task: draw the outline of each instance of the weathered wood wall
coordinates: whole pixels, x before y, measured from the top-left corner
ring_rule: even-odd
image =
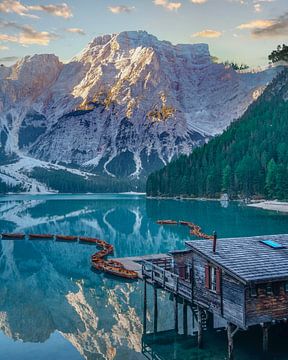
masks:
[[[188,251],[185,251],[181,252],[177,252],[173,253],[173,257],[175,264],[175,273],[176,273],[182,278],[186,277],[185,276],[185,268],[189,263],[190,265],[192,257],[192,253],[191,251],[187,252]]]
[[[278,296],[274,294],[268,295],[266,292],[266,284],[259,284],[257,287],[258,293],[257,297],[251,297],[250,294],[249,289],[246,289],[246,322],[248,326],[258,324],[264,322],[270,322],[273,320],[280,320],[284,318],[288,318],[288,293],[285,292],[284,287],[284,283],[276,283],[280,287]]]
[[[244,289],[244,285],[239,282],[223,271],[222,272],[221,293],[217,294],[213,292],[205,287],[205,266],[207,263],[206,259],[194,253],[192,260],[193,264],[194,298],[197,302],[202,303],[210,311],[224,318],[228,321],[243,328],[245,327],[245,321],[244,314],[245,316]]]

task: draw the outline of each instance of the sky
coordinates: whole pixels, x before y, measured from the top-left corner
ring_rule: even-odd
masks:
[[[268,63],[267,56],[279,44],[288,43],[288,0],[120,0],[68,0],[64,2],[56,0],[0,0],[0,63],[9,65],[21,57],[38,53],[54,53],[63,61],[67,61],[77,54],[96,36],[111,33],[133,30],[144,30],[156,36],[161,40],[168,40],[174,44],[181,43],[205,43],[209,45],[211,55],[218,57],[222,61],[228,60],[247,64],[252,67],[262,66]]]

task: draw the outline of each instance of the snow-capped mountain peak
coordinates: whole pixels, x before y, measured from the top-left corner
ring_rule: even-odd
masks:
[[[67,64],[62,64],[55,55],[36,55],[22,59],[10,68],[0,68],[0,117],[2,154],[12,153],[18,156],[25,155],[49,162],[65,164],[117,178],[139,178],[167,163],[180,154],[189,154],[194,147],[204,143],[212,136],[222,131],[230,122],[239,117],[263,90],[276,74],[278,70],[274,68],[255,73],[238,73],[222,64],[216,64],[212,62],[207,44],[182,44],[174,45],[166,41],[160,41],[154,36],[144,31],[128,31],[117,34],[99,36],[89,43],[87,47]]]

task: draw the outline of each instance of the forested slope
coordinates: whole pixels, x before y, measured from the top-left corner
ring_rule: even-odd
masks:
[[[260,98],[252,104],[241,118],[230,125],[223,134],[215,138],[205,145],[193,151],[191,155],[181,157],[167,166],[149,176],[146,187],[147,194],[151,196],[173,196],[177,195],[192,196],[216,197],[223,193],[228,193],[231,197],[262,196],[269,198],[288,199],[288,71],[286,67],[266,89]]]

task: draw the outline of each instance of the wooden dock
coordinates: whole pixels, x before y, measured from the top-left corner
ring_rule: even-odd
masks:
[[[142,265],[145,261],[152,262],[150,261],[160,260],[171,259],[171,256],[167,255],[167,253],[165,254],[154,254],[141,256],[129,257],[116,258],[113,260],[121,262],[124,265],[126,269],[135,271],[138,273],[139,279],[143,279],[142,269]]]

